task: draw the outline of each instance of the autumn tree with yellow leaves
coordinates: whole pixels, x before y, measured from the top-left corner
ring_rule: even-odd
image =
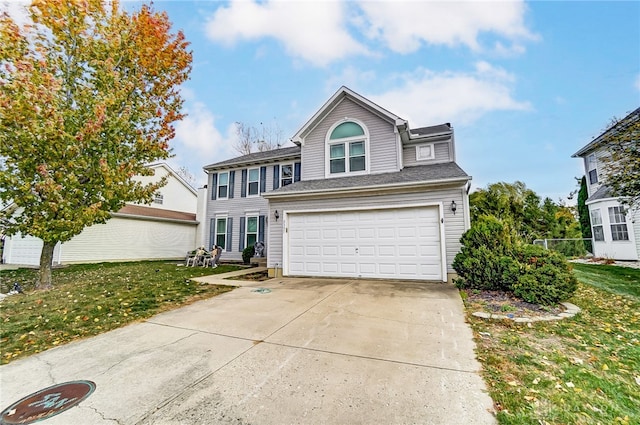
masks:
[[[6,12],[0,16],[0,202],[13,205],[12,214],[0,218],[4,233],[36,236],[44,242],[40,261],[39,290],[51,287],[51,266],[55,244],[70,240],[88,226],[106,221],[127,202],[148,202],[164,181],[146,185],[130,180],[135,175],[150,175],[144,164],[167,158],[170,153],[169,142],[174,136],[173,123],[183,118],[179,85],[189,78],[192,56],[182,31],[172,32],[168,16],[145,5],[135,12],[121,10],[118,1],[86,0],[34,0],[28,9],[31,21],[19,25]]]

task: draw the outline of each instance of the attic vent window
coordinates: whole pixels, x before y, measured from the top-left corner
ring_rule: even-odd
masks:
[[[433,144],[424,144],[416,146],[416,160],[420,161],[425,160],[430,160],[435,158],[434,152],[434,148]]]
[[[153,203],[161,205],[163,204],[163,196],[160,192],[156,192],[153,197]]]

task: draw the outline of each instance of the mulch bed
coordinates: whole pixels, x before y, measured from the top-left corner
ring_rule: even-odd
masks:
[[[482,306],[483,310],[487,312],[508,315],[513,315],[517,317],[533,317],[549,315],[554,315],[561,313],[566,309],[562,305],[552,306],[543,306],[526,302],[510,293],[499,291],[489,291],[467,290],[467,303]]]
[[[258,281],[264,281],[269,279],[267,271],[263,271],[265,272],[259,272],[238,276],[232,278],[230,279],[237,280]]]

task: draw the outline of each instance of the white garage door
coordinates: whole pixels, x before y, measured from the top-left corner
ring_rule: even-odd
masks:
[[[409,208],[313,213],[293,213],[288,215],[288,260],[287,269],[288,275],[379,278],[442,280],[442,262],[439,212],[437,207],[413,207]]]

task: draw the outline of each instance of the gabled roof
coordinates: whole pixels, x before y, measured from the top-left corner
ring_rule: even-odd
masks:
[[[342,86],[298,131],[291,139],[294,143],[300,145],[304,137],[330,112],[346,98],[348,98],[371,112],[388,121],[393,123],[398,126],[406,125],[407,121],[403,119],[378,105],[366,98],[346,87]]]
[[[292,146],[294,147],[289,147],[260,152],[257,152],[223,161],[204,166],[204,170],[207,171],[223,168],[228,168],[234,166],[257,164],[272,162],[279,160],[300,158],[300,153],[301,151],[299,146]]]
[[[443,184],[455,182],[465,182],[471,179],[455,162],[426,165],[406,167],[400,171],[385,173],[336,178],[300,181],[263,194],[265,198],[298,194],[307,194],[322,192],[328,193],[349,190],[362,189],[377,190],[381,188],[405,186],[422,184],[426,185]]]
[[[627,124],[631,121],[632,122],[640,119],[640,107],[639,107],[633,111],[610,127],[608,128],[601,134],[585,146],[571,156],[574,158],[583,156],[593,150],[597,148],[598,146],[609,133],[616,131],[619,126],[623,124]]]
[[[160,167],[164,167],[168,172],[172,176],[179,182],[189,190],[193,195],[197,196],[197,190],[192,186],[181,176],[171,168],[168,164],[164,162],[156,163],[149,164],[145,167],[155,169]]]

